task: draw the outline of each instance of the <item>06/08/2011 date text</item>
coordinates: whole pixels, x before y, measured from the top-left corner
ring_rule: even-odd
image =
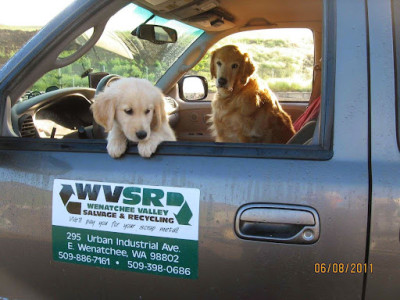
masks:
[[[372,263],[368,264],[364,263],[315,263],[314,266],[314,272],[318,274],[331,274],[329,273],[338,274],[354,274],[373,273],[373,265]]]

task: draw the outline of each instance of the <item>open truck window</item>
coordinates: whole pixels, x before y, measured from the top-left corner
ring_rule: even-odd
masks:
[[[179,151],[177,153],[191,155],[217,155],[263,157],[281,157],[318,158],[325,159],[330,157],[330,120],[332,116],[333,94],[324,92],[322,88],[333,90],[331,78],[335,70],[321,72],[323,65],[325,69],[333,69],[328,58],[333,56],[334,40],[330,21],[323,23],[323,18],[329,18],[329,9],[323,17],[322,2],[317,1],[313,20],[291,24],[290,29],[284,21],[281,28],[272,28],[268,25],[250,25],[239,32],[227,35],[222,31],[209,31],[196,19],[182,22],[158,16],[138,4],[129,4],[115,13],[102,28],[93,26],[69,41],[57,56],[53,67],[45,66],[49,69],[38,78],[31,77],[32,84],[25,88],[24,92],[11,101],[8,126],[4,131],[3,138],[13,141],[14,146],[32,144],[37,149],[70,144],[72,149],[76,147],[92,152],[103,151],[106,135],[103,129],[99,135],[90,107],[100,81],[104,76],[133,77],[144,78],[161,88],[165,95],[165,102],[171,125],[175,132],[178,142],[164,142],[159,153]],[[314,101],[321,101],[321,110],[316,113],[304,132],[300,132],[306,123],[295,129],[296,138],[285,144],[243,143],[237,144],[215,143],[215,138],[210,131],[211,101],[216,92],[215,81],[210,74],[210,57],[213,50],[228,44],[235,44],[250,55],[255,64],[259,83],[268,85],[277,96],[283,109],[290,117],[294,124]],[[156,44],[139,38],[131,33],[143,22],[166,26],[177,30],[177,43]],[[198,102],[194,93],[194,101],[183,97],[178,80],[190,76],[202,76],[207,85],[207,95]],[[136,148],[133,143],[128,152]],[[224,26],[231,25],[228,19]]]

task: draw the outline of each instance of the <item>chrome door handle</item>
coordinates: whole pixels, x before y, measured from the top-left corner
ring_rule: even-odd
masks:
[[[265,204],[248,204],[239,209],[236,216],[235,227],[236,234],[240,237],[246,239],[259,240],[273,242],[287,243],[308,244],[315,243],[319,238],[320,231],[319,218],[317,211],[309,207],[293,205]]]

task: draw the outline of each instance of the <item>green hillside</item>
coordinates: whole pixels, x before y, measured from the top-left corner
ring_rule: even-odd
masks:
[[[24,44],[38,32],[39,28],[37,27],[24,27],[10,26],[0,25],[0,68],[21,48]]]
[[[211,50],[230,44],[236,45],[243,51],[249,53],[256,65],[256,73],[260,80],[268,84],[271,89],[276,92],[296,91],[305,92],[311,91],[313,69],[314,49],[312,39],[302,39],[295,42],[285,39],[247,39],[249,38],[234,39],[227,37],[216,45]],[[210,51],[191,72],[192,75],[201,75],[207,78],[212,89],[215,89],[215,85],[210,75]]]

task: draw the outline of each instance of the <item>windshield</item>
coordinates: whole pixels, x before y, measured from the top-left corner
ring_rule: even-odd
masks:
[[[173,20],[169,20],[156,16],[147,23],[171,27],[178,32],[178,42],[159,45],[148,41],[139,39],[131,34],[132,30],[152,16],[151,12],[136,5],[129,4],[112,17],[107,24],[106,28],[100,39],[92,49],[79,59],[70,65],[47,73],[32,86],[30,93],[43,93],[47,88],[84,87],[88,87],[88,79],[85,75],[91,72],[105,72],[126,77],[136,77],[148,79],[154,84],[189,46],[201,35],[204,31]],[[93,30],[89,30],[76,39],[61,53],[60,58],[68,57],[83,45],[91,36]]]

